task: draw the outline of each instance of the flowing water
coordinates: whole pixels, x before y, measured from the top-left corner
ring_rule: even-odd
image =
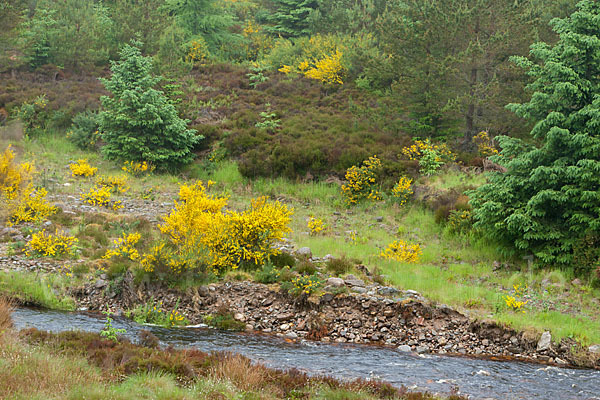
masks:
[[[324,344],[311,342],[291,343],[277,338],[196,328],[166,328],[140,325],[126,319],[114,318],[113,327],[126,329],[126,336],[134,342],[139,331],[144,329],[149,330],[159,338],[162,344],[170,344],[176,347],[192,347],[204,351],[226,351],[238,353],[275,368],[296,368],[311,374],[324,374],[339,378],[374,378],[387,381],[394,385],[440,393],[448,393],[457,386],[461,393],[475,399],[500,399],[504,400],[529,399],[567,400],[571,399],[600,400],[600,371],[557,368],[519,362],[505,362],[433,355],[419,356],[404,353],[388,348],[341,344]],[[73,330],[99,332],[104,326],[104,316],[84,313],[74,313],[21,308],[13,311],[13,320],[18,328],[33,327],[54,332]]]

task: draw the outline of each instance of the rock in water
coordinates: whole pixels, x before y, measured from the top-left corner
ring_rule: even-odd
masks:
[[[549,331],[545,331],[541,336],[540,340],[538,342],[537,347],[537,351],[544,351],[550,349],[551,345],[551,335]]]
[[[410,346],[406,345],[400,345],[397,349],[401,352],[412,352],[412,350]]]

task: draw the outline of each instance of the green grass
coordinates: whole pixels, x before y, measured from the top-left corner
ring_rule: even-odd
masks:
[[[16,299],[22,302],[30,303],[51,309],[68,310],[75,310],[75,303],[65,295],[67,283],[62,276],[52,274],[40,275],[34,273],[16,272],[0,272],[0,294]]]
[[[251,181],[242,177],[234,161],[222,161],[213,169],[204,169],[201,160],[179,175],[153,174],[139,178],[130,177],[131,190],[126,196],[139,199],[142,192],[150,187],[158,188],[157,201],[170,202],[177,197],[178,185],[198,179],[217,182],[211,190],[229,195],[228,207],[239,210],[249,207],[251,197],[265,196],[282,201],[294,210],[290,237],[297,247],[309,246],[318,258],[328,254],[358,259],[370,269],[378,268],[387,278],[389,283],[405,289],[417,290],[432,300],[462,309],[479,318],[492,318],[518,329],[551,330],[555,338],[572,336],[585,343],[600,343],[600,305],[595,299],[600,298],[600,291],[590,287],[586,280],[580,288],[569,283],[575,278],[571,273],[554,270],[530,271],[525,260],[504,258],[497,247],[476,234],[464,236],[453,235],[436,222],[433,211],[416,204],[401,207],[386,202],[362,204],[349,208],[345,205],[338,185],[321,182],[294,182],[284,179],[261,178]],[[64,136],[54,134],[15,144],[21,151],[23,161],[35,161],[38,167],[55,172],[59,183],[70,182],[71,186],[56,185],[50,194],[74,193],[91,185],[93,181],[72,178],[67,168],[68,161],[86,157],[99,170],[99,174],[120,173],[120,165],[104,160],[97,154],[79,151]],[[25,279],[3,273],[0,277],[0,289],[26,297],[53,308],[68,308],[53,291],[25,274]],[[419,183],[441,190],[455,188],[459,190],[480,185],[485,181],[485,176],[446,170],[438,175],[421,179]],[[417,264],[405,264],[384,260],[379,255],[388,244],[397,239],[422,245],[423,253]],[[506,310],[502,296],[514,295],[512,287],[517,284],[527,285],[530,300],[525,314]],[[307,220],[313,216],[324,221],[326,228],[322,234],[310,236]],[[506,263],[511,267],[494,270],[494,263]]]

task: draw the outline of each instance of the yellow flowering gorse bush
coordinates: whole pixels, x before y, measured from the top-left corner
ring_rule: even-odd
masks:
[[[46,230],[41,231],[33,234],[30,241],[27,244],[26,254],[29,256],[40,256],[54,257],[71,253],[75,245],[79,241],[75,237],[66,235],[63,231],[57,231],[53,234],[46,233]]]
[[[108,176],[99,176],[96,180],[96,185],[102,187],[107,187],[114,193],[126,193],[129,189],[127,178],[126,176],[121,176],[112,175]]]
[[[210,52],[208,46],[206,42],[202,37],[198,37],[190,42],[187,57],[186,57],[188,62],[196,63],[197,62],[203,66],[210,57]]]
[[[107,186],[100,186],[96,185],[87,192],[83,192],[80,196],[83,201],[88,204],[94,206],[100,206],[110,208],[116,211],[117,210],[123,208],[123,206],[120,200],[114,201],[111,200],[111,188]]]
[[[327,55],[322,58],[317,60],[313,60],[312,64],[305,60],[299,66],[299,68],[307,78],[315,79],[327,84],[336,84],[343,85],[343,78],[346,72],[346,69],[341,62],[342,58],[342,53],[337,49],[334,54]]]
[[[311,236],[312,235],[317,235],[324,230],[325,226],[323,220],[319,218],[315,218],[311,216],[308,221],[307,225],[310,231]]]
[[[482,131],[473,138],[473,142],[478,146],[478,152],[481,157],[487,157],[492,156],[498,154],[495,143],[494,139],[489,137],[489,133],[486,131]]]
[[[514,311],[525,313],[524,306],[529,302],[527,301],[519,301],[512,296],[505,295],[503,298],[507,307]]]
[[[342,192],[348,205],[356,204],[361,200],[366,199],[378,201],[382,199],[381,194],[377,189],[377,184],[376,179],[378,170],[381,168],[381,162],[376,156],[372,156],[368,160],[364,161],[362,167],[353,166],[346,171],[345,177],[346,183],[342,187]]]
[[[152,165],[145,161],[142,162],[126,161],[121,169],[125,172],[129,173],[134,176],[141,176],[145,174],[149,174],[155,170],[155,166]]]
[[[56,207],[51,204],[46,200],[47,192],[45,188],[35,189],[31,183],[12,201],[8,205],[10,212],[10,217],[7,225],[12,226],[24,222],[29,222],[38,223],[43,221],[48,217],[56,212]]]
[[[136,232],[128,234],[123,233],[122,237],[112,241],[116,248],[107,250],[106,254],[101,258],[105,259],[109,259],[115,257],[122,257],[128,259],[132,261],[138,260],[140,257],[139,253],[135,246],[141,238],[141,234]]]
[[[308,276],[303,275],[292,279],[293,291],[297,294],[304,294],[309,295],[315,292],[315,290],[319,288],[322,283],[316,275]]]
[[[0,157],[0,194],[10,200],[15,199],[17,196],[19,191],[26,185],[35,169],[32,164],[28,163],[17,164],[14,160],[15,156],[10,145],[9,145]]]
[[[69,168],[70,168],[73,177],[74,176],[91,177],[95,175],[98,170],[98,168],[89,165],[87,159],[79,159],[76,163],[70,164]]]
[[[418,262],[419,257],[422,253],[421,247],[417,244],[409,244],[402,240],[397,240],[388,245],[388,246],[383,252],[379,253],[382,258],[394,260],[401,262],[413,263]]]
[[[272,243],[283,238],[284,234],[290,230],[288,226],[292,211],[278,202],[271,203],[264,197],[252,200],[249,209],[243,212],[223,211],[228,198],[209,195],[203,183],[199,181],[193,186],[183,185],[180,189],[180,201],[175,201],[175,207],[169,215],[164,218],[164,223],[158,227],[164,233],[169,235],[173,244],[182,252],[186,253],[197,251],[198,245],[206,250],[207,264],[217,273],[230,268],[235,270],[242,262],[262,265],[270,255],[276,254],[277,250],[271,247]]]
[[[413,193],[413,191],[411,187],[412,183],[412,179],[405,177],[401,177],[395,185],[392,190],[392,195],[396,202],[401,206],[405,204]]]

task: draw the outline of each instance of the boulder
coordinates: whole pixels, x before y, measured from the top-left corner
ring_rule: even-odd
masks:
[[[345,283],[344,279],[335,277],[332,277],[328,278],[326,283],[331,286],[334,287],[342,287],[346,284]]]
[[[356,287],[365,287],[365,282],[362,280],[351,274],[346,276],[345,280],[345,284],[349,286]]]
[[[589,346],[588,350],[589,350],[590,353],[596,354],[600,354],[600,344],[596,344],[596,345]]]
[[[542,351],[549,350],[551,346],[551,335],[549,331],[545,331],[541,336],[541,337],[538,342],[537,347],[537,351]]]
[[[406,345],[400,345],[397,349],[401,352],[412,352],[412,350],[410,346]]]
[[[311,258],[312,256],[312,252],[310,248],[308,247],[302,247],[295,251],[296,256],[306,258]]]

